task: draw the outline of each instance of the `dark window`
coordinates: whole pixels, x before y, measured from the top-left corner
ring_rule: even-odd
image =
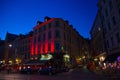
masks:
[[[55,48],[56,50],[60,50],[60,45],[57,41],[55,44]]]
[[[104,35],[105,35],[107,31],[106,32],[106,28],[104,28]]]
[[[116,33],[116,38],[118,43],[120,43],[120,37],[119,33]]]
[[[38,30],[39,34],[42,30],[41,29],[41,26]]]
[[[45,52],[45,45],[43,43],[43,52]]]
[[[115,17],[113,15],[112,20],[114,26],[116,23]]]
[[[35,31],[35,34],[37,34],[37,28]]]
[[[46,30],[46,26],[43,26],[43,30],[45,31]]]
[[[117,3],[119,0],[116,0]]]
[[[64,40],[66,40],[66,34],[64,32]]]
[[[109,7],[111,11],[113,7],[112,4],[112,3],[113,2],[109,1]]]
[[[60,38],[60,31],[59,30],[55,30],[55,38]]]
[[[48,39],[51,39],[51,31],[49,31],[48,34]]]
[[[51,28],[51,23],[49,23],[48,26],[48,28]]]
[[[55,27],[59,27],[59,21],[55,21]]]
[[[38,52],[40,55],[40,45],[38,45]]]
[[[119,8],[119,16],[120,14],[120,6]]]
[[[103,0],[104,5],[106,2],[106,0]]]
[[[109,41],[107,39],[107,46],[109,49]]]
[[[114,44],[113,37],[111,37],[111,43],[113,47]]]
[[[41,36],[39,35],[38,37],[38,41],[40,41],[41,40]]]
[[[51,49],[51,45],[52,44],[48,43],[48,51],[52,50]]]
[[[34,44],[36,44],[36,37],[34,37]]]
[[[108,16],[108,12],[106,8],[105,10],[106,18]]]
[[[43,41],[47,40],[46,39],[46,34],[44,32],[43,37]]]
[[[108,30],[112,29],[111,28],[110,23],[108,23]]]

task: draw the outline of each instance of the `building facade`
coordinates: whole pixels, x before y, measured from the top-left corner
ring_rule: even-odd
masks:
[[[75,29],[72,25],[69,25],[68,21],[66,21],[61,18],[53,18],[45,17],[44,20],[44,22],[38,21],[36,26],[33,29],[33,31],[31,31],[27,34],[25,34],[15,35],[7,32],[5,42],[5,58],[4,58],[7,63],[12,64],[17,64],[24,63],[31,60],[48,60],[52,59],[57,60],[60,65],[60,62],[62,66],[62,64],[67,65],[76,65],[78,62],[78,64],[81,62],[86,62],[90,56],[89,53],[90,50],[89,45],[89,40],[82,37]]]
[[[2,60],[4,59],[5,47],[5,40],[1,40],[0,38],[0,64],[5,61]]]
[[[94,49],[93,48],[93,52],[95,50],[95,54],[96,53],[100,53],[98,52],[96,52],[96,51],[100,50],[101,51],[106,52],[107,57],[105,57],[109,60],[107,61],[112,60],[117,60],[117,57],[120,56],[120,1],[118,0],[99,0],[98,3],[98,10],[97,15],[92,28],[90,34],[91,32],[92,45]],[[99,44],[97,45],[94,44]]]
[[[42,59],[41,55],[52,54],[54,56],[58,55],[59,56],[63,56],[59,59],[62,59],[69,62],[74,63],[75,63],[76,60],[75,59],[79,58],[81,56],[80,52],[82,48],[82,42],[84,39],[73,27],[73,26],[68,24],[68,21],[64,21],[63,19],[59,18],[53,18],[45,17],[43,22],[38,21],[36,26],[33,29],[33,40],[31,52],[31,57],[34,58],[39,58],[41,57]]]
[[[14,49],[14,54],[13,52],[14,56],[13,57],[15,61],[14,62],[14,63],[18,63],[17,64],[25,62],[30,60],[30,59],[31,45],[33,36],[33,32],[31,31],[27,34],[21,34],[16,38],[12,44]]]

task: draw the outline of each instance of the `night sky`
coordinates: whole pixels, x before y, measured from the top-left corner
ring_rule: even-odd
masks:
[[[90,34],[89,33],[95,18],[97,11],[97,4],[98,0],[0,0],[0,35],[1,39],[5,39],[5,38],[7,31],[14,34],[18,34],[22,33],[25,34],[32,30],[38,20],[43,21],[45,16],[60,18],[64,19],[69,21],[69,24],[72,24],[75,29],[76,27],[76,29],[82,36],[86,38],[90,38]]]

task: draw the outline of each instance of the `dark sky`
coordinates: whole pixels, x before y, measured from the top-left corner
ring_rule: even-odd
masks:
[[[46,16],[53,17],[62,18],[69,21],[69,24],[72,24],[75,29],[76,27],[76,29],[82,36],[86,38],[90,38],[90,34],[89,33],[96,15],[97,11],[97,4],[98,0],[0,0],[0,35],[1,39],[5,39],[5,36],[7,31],[14,34],[18,34],[22,33],[25,34],[32,30],[38,20],[43,21],[44,17]]]

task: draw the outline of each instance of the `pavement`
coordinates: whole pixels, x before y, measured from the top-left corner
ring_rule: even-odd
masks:
[[[107,73],[105,70],[97,69],[93,71],[92,72],[100,76],[110,77],[116,80],[120,80],[120,73],[113,73],[111,69],[111,71],[107,71]]]

